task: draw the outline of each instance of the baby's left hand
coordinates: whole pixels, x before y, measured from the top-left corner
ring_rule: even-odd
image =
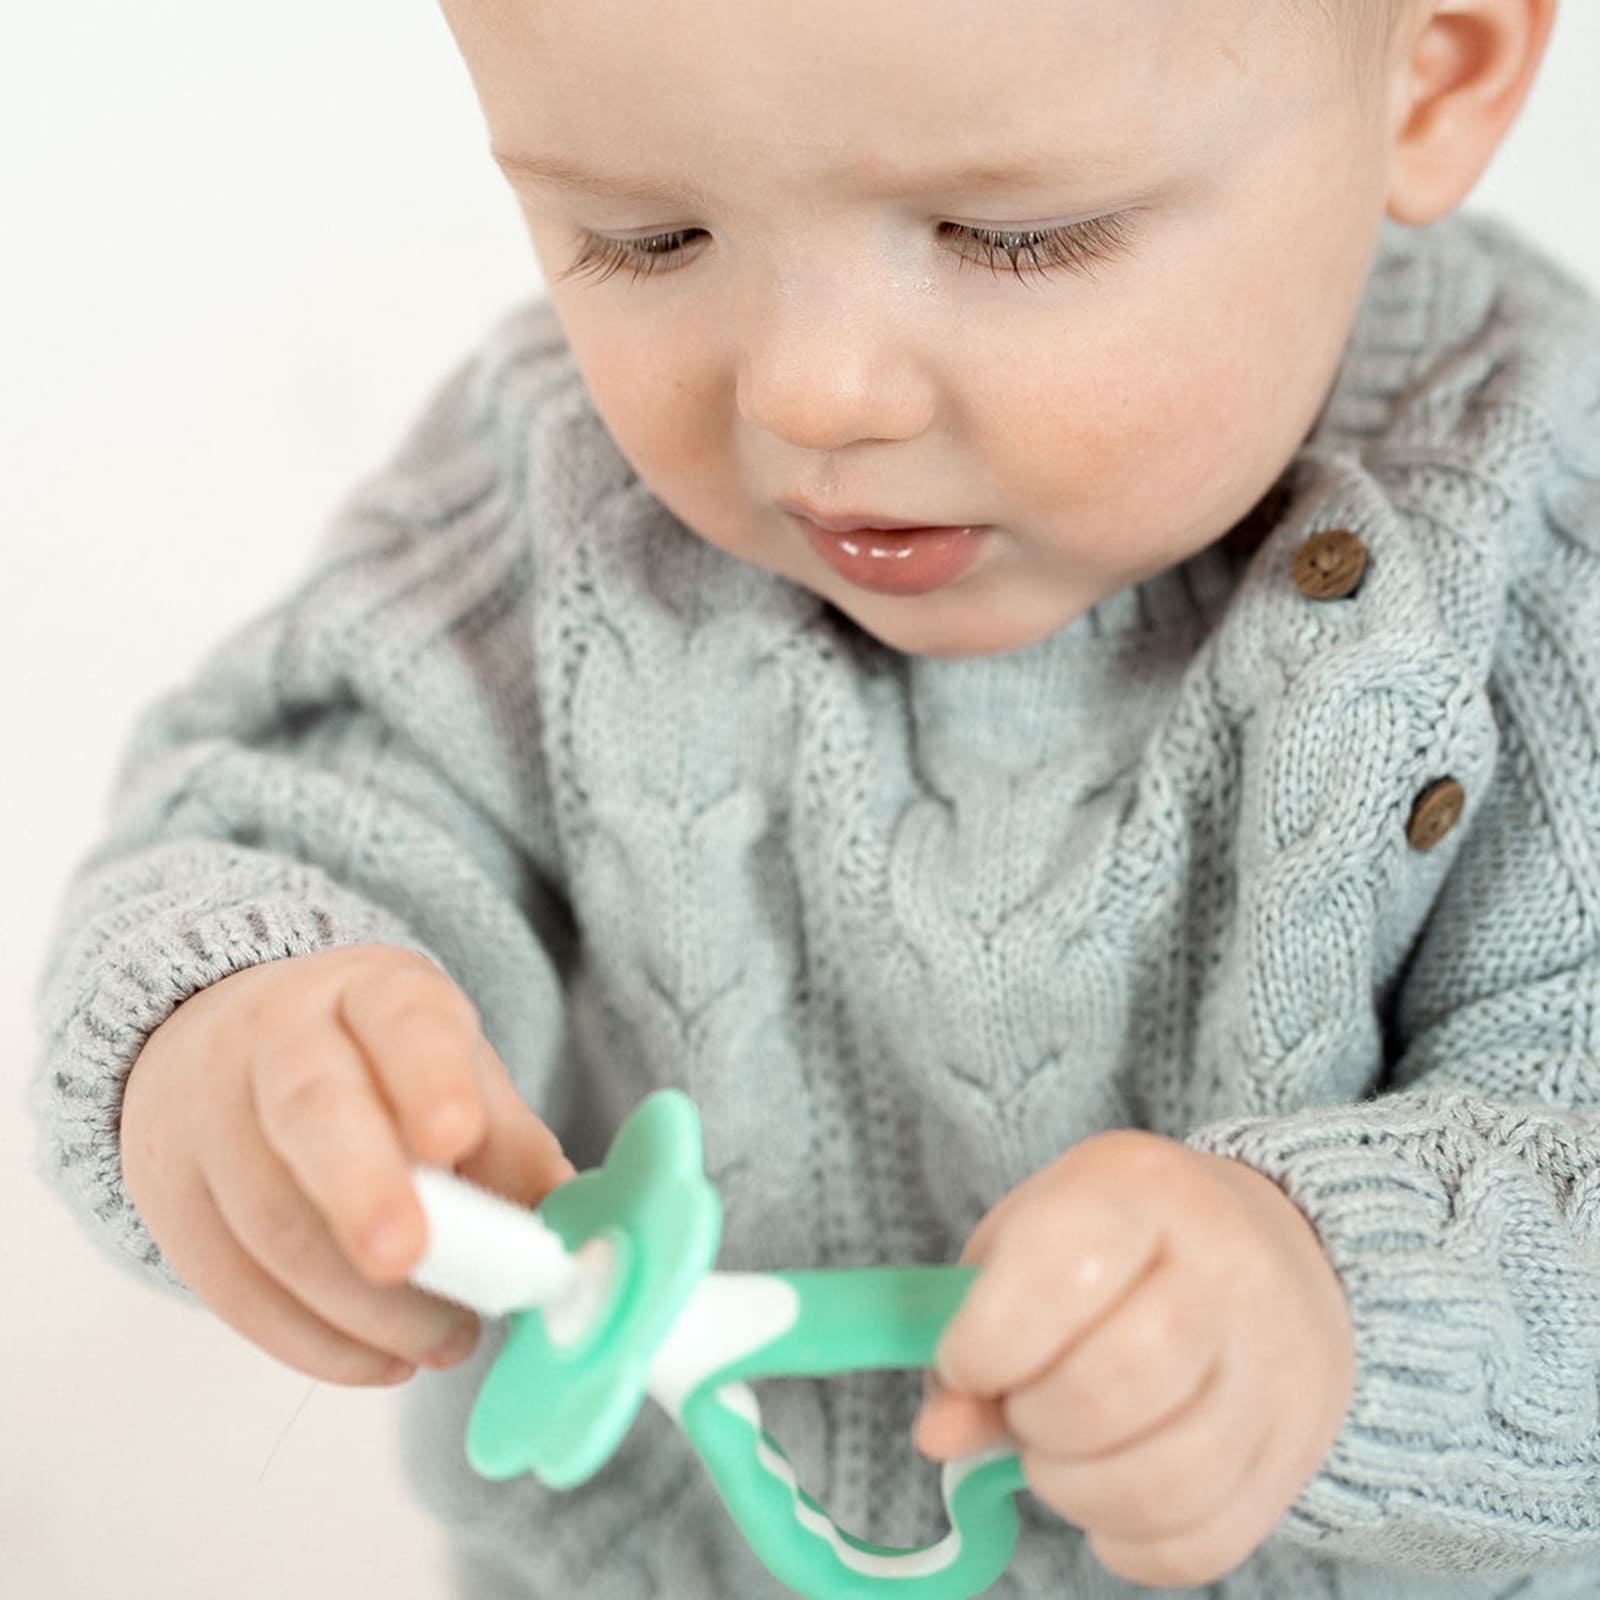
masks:
[[[1031,1491],[1084,1531],[1095,1556],[1112,1572],[1148,1586],[1213,1583],[1263,1543],[1323,1460],[1344,1419],[1355,1381],[1353,1336],[1343,1289],[1308,1220],[1273,1181],[1241,1163],[1141,1130],[1115,1130],[1086,1139],[1005,1196],[980,1222],[961,1258],[982,1268],[942,1340],[915,1440],[936,1461],[965,1455],[1012,1434]]]

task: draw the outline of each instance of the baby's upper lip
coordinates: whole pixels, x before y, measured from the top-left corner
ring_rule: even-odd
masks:
[[[870,512],[853,512],[831,515],[816,511],[804,502],[796,499],[784,498],[777,503],[784,509],[811,522],[826,531],[841,533],[865,529],[891,530],[930,527],[962,526],[963,524],[936,523],[925,520],[897,518]]]

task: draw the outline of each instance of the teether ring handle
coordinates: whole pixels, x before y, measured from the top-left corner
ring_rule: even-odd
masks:
[[[944,1466],[942,1484],[950,1531],[926,1550],[878,1547],[842,1531],[803,1490],[776,1441],[763,1431],[751,1378],[927,1367],[976,1270],[963,1266],[922,1266],[783,1273],[712,1272],[720,1230],[720,1201],[704,1176],[697,1114],[681,1092],[665,1089],[647,1097],[620,1129],[601,1167],[579,1175],[547,1195],[539,1217],[502,1215],[493,1196],[464,1199],[459,1178],[418,1181],[430,1219],[430,1254],[412,1281],[490,1313],[511,1311],[508,1339],[485,1379],[468,1426],[467,1455],[477,1471],[498,1481],[531,1470],[553,1488],[586,1482],[610,1457],[647,1392],[680,1424],[753,1551],[784,1584],[816,1600],[967,1600],[990,1587],[1008,1562],[1019,1528],[1014,1497],[1025,1482],[1011,1443]]]
[[[783,1583],[814,1600],[866,1600],[892,1593],[899,1600],[967,1600],[992,1585],[1010,1559],[1019,1526],[1013,1496],[1025,1485],[1018,1456],[1010,1443],[945,1465],[941,1484],[951,1529],[940,1542],[922,1549],[894,1549],[871,1544],[840,1530],[820,1505],[801,1490],[779,1445],[761,1427],[759,1405],[747,1379],[765,1376],[820,1375],[862,1370],[926,1367],[976,1269],[961,1267],[919,1266],[769,1274],[796,1294],[799,1309],[789,1330],[712,1374],[687,1397],[680,1421],[734,1519],[757,1554]]]

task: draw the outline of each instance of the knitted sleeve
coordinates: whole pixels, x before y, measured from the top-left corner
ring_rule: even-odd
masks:
[[[1187,1142],[1244,1161],[1274,1178],[1313,1222],[1347,1292],[1357,1337],[1357,1388],[1341,1434],[1276,1535],[1332,1554],[1403,1567],[1488,1573],[1522,1571],[1600,1552],[1600,554],[1589,535],[1560,542],[1547,568],[1512,588],[1490,688],[1500,739],[1493,779],[1417,943],[1394,1009],[1389,1084],[1371,1101],[1202,1128]]]
[[[40,1044],[29,1096],[39,1130],[36,1163],[110,1258],[147,1281],[192,1298],[143,1226],[122,1184],[118,1138],[122,1087],[146,1037],[190,994],[252,964],[364,942],[411,948],[439,965],[476,1003],[485,1031],[529,1102],[540,1107],[560,1048],[563,1021],[557,966],[569,935],[545,793],[530,630],[519,602],[532,582],[516,497],[493,461],[458,428],[476,378],[464,369],[440,391],[394,463],[367,481],[331,520],[310,574],[287,599],[240,627],[205,659],[190,681],[143,711],[119,764],[106,833],[72,872],[33,994]]]

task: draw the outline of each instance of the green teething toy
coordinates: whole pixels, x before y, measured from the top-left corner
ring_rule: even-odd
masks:
[[[498,1480],[531,1470],[553,1488],[584,1482],[608,1460],[648,1394],[665,1408],[702,1459],[723,1501],[755,1553],[783,1583],[812,1600],[853,1600],[890,1594],[905,1600],[967,1600],[990,1586],[1009,1561],[1019,1527],[1014,1495],[1025,1485],[1018,1455],[1006,1446],[944,1464],[941,1486],[951,1529],[931,1547],[901,1550],[874,1545],[842,1531],[801,1488],[779,1445],[764,1429],[750,1379],[927,1366],[976,1269],[955,1265],[758,1273],[711,1271],[720,1235],[721,1203],[703,1174],[699,1117],[686,1095],[666,1089],[646,1098],[620,1129],[603,1163],[551,1192],[537,1212],[521,1210],[434,1169],[414,1169],[430,1228],[430,1248],[412,1281],[490,1313],[510,1309],[511,1332],[481,1387],[468,1427],[467,1457],[480,1474]],[[523,1276],[513,1283],[507,1269],[515,1252]]]

